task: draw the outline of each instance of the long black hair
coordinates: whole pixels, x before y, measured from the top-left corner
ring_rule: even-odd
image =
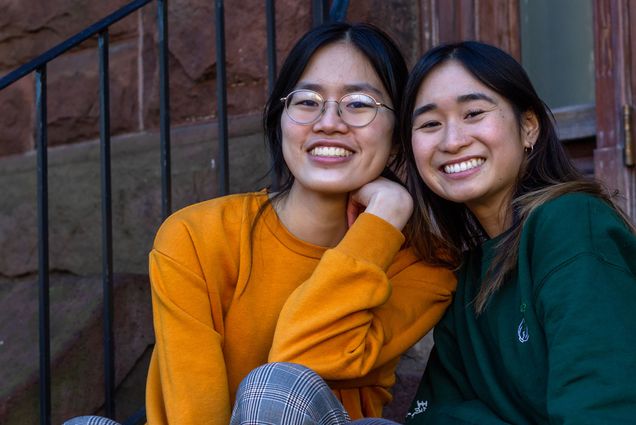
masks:
[[[314,28],[301,37],[291,50],[281,68],[279,75],[264,109],[263,121],[265,136],[271,159],[273,176],[279,184],[279,195],[287,194],[294,181],[294,176],[290,173],[282,153],[282,141],[281,118],[285,106],[280,99],[288,95],[294,88],[314,54],[321,48],[339,42],[345,42],[359,50],[368,60],[384,86],[398,114],[402,99],[402,92],[407,79],[408,71],[401,52],[389,36],[378,28],[370,24],[337,22],[326,24]],[[393,145],[399,148],[398,126],[396,125],[393,132]]]
[[[417,169],[411,143],[413,112],[418,91],[422,83],[432,71],[442,64],[453,60],[483,84],[507,100],[512,107],[520,132],[523,113],[530,112],[536,116],[539,126],[538,136],[533,148],[526,156],[519,171],[509,211],[513,218],[512,228],[498,245],[497,253],[476,300],[476,311],[482,312],[489,298],[502,284],[505,279],[516,267],[518,246],[523,223],[529,214],[537,207],[561,194],[576,191],[589,192],[601,197],[614,206],[621,215],[625,217],[612,201],[604,188],[598,183],[583,176],[568,157],[557,135],[552,114],[547,106],[538,95],[522,66],[510,55],[496,47],[476,41],[466,41],[458,43],[440,45],[427,52],[417,63],[411,73],[405,90],[403,112],[400,124],[403,138],[407,186],[414,198],[414,214],[406,232],[417,251],[426,259],[437,253],[442,252],[449,265],[458,266],[463,251],[474,248],[483,241],[486,235],[476,218],[464,204],[451,202],[435,194],[423,181]]]

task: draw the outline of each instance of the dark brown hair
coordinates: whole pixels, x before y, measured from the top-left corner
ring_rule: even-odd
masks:
[[[430,50],[416,64],[408,80],[404,96],[403,112],[400,126],[403,136],[403,151],[405,162],[407,186],[414,199],[414,214],[406,230],[407,234],[417,252],[424,258],[430,258],[441,252],[447,265],[459,267],[463,251],[474,248],[488,237],[476,218],[464,204],[451,202],[435,194],[425,185],[417,169],[411,143],[412,115],[418,91],[422,83],[433,69],[449,61],[455,61],[482,83],[506,99],[512,107],[521,132],[521,116],[527,112],[535,113],[539,126],[539,134],[532,150],[526,156],[520,168],[509,211],[513,218],[512,226],[496,247],[496,255],[475,300],[475,308],[478,314],[483,311],[491,295],[499,289],[505,280],[516,268],[520,236],[524,222],[534,209],[548,201],[568,192],[585,192],[593,194],[607,201],[629,223],[624,215],[614,203],[608,193],[598,182],[584,177],[575,167],[567,155],[557,135],[550,110],[538,96],[522,66],[511,56],[498,48],[480,42],[467,41],[458,43],[441,45]]]

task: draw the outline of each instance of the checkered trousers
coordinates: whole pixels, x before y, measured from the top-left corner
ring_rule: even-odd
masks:
[[[363,419],[352,422],[344,408],[323,379],[311,370],[301,365],[290,363],[270,363],[254,369],[241,383],[238,390],[230,425],[390,425],[398,425],[394,422],[383,419]]]
[[[65,422],[61,425],[119,425],[119,423],[107,418],[96,416],[82,416],[80,417],[76,417]]]

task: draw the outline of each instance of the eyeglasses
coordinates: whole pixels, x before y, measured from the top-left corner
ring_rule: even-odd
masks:
[[[352,127],[363,127],[371,123],[376,116],[379,108],[382,107],[395,111],[385,104],[378,102],[372,97],[366,94],[360,93],[354,93],[346,94],[337,101],[333,100],[326,100],[318,93],[314,91],[305,89],[293,90],[289,95],[280,99],[285,105],[286,112],[290,119],[298,124],[305,125],[312,124],[320,119],[325,112],[326,108],[326,103],[333,102],[337,104],[337,112],[341,119],[348,125]]]

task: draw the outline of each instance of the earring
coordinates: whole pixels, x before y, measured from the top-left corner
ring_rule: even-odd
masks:
[[[535,145],[531,145],[528,147],[529,146],[524,147],[524,152],[530,154],[532,153],[534,146]]]

